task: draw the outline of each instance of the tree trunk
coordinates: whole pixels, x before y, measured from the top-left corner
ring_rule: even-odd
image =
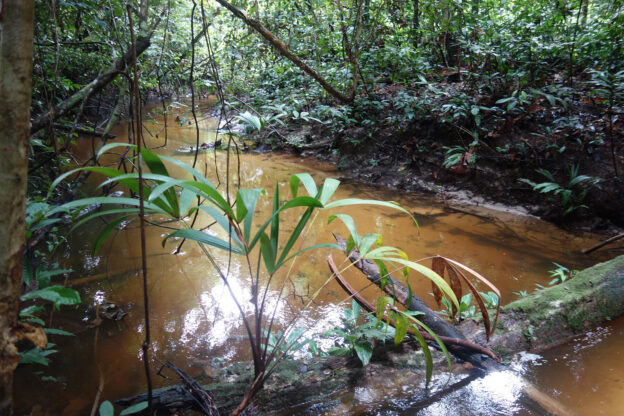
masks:
[[[14,342],[18,314],[21,283],[22,258],[25,230],[25,209],[27,182],[27,172],[31,90],[34,14],[34,0],[3,0],[0,4],[0,98],[0,173],[2,177],[2,186],[0,186],[0,209],[4,217],[0,242],[0,416],[12,415],[12,392],[13,372],[19,362],[19,358]]]
[[[419,0],[413,0],[413,11],[412,30],[412,34],[413,40],[412,40],[414,48],[417,48],[420,41],[419,34],[419,29],[420,24],[419,17],[420,12],[419,11]]]

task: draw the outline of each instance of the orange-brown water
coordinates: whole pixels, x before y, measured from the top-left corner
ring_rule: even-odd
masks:
[[[145,391],[140,349],[144,334],[139,238],[136,222],[109,237],[97,255],[92,252],[92,245],[101,223],[93,222],[69,236],[59,261],[73,270],[71,282],[81,293],[84,306],[74,311],[67,310],[54,318],[58,325],[77,334],[71,338],[53,338],[60,350],[44,373],[57,377],[58,382],[42,382],[30,373],[32,369],[19,369],[17,377],[17,410],[24,415],[37,404],[52,414],[87,415],[99,386],[103,389],[101,398],[112,400]],[[453,258],[480,272],[501,289],[503,305],[517,297],[512,292],[534,289],[536,283],[546,285],[553,261],[571,268],[582,268],[610,256],[606,251],[588,257],[578,253],[595,242],[592,238],[570,235],[551,225],[530,217],[479,209],[476,216],[449,209],[431,196],[399,193],[354,182],[341,184],[335,198],[357,197],[396,201],[415,215],[420,224],[420,234],[408,216],[388,209],[360,206],[344,210],[356,220],[359,233],[374,232],[383,234],[385,244],[403,248],[412,260],[436,254]],[[153,354],[162,360],[169,360],[194,375],[217,363],[249,358],[245,334],[235,305],[221,281],[196,245],[186,241],[180,254],[174,255],[178,242],[161,243],[169,229],[147,227],[148,272]],[[601,341],[581,349],[582,360],[574,348],[546,355],[541,366],[526,364],[527,371],[541,387],[555,391],[560,398],[582,414],[619,414],[624,409],[621,390],[624,378],[619,362],[612,359],[620,354],[624,336],[620,325],[601,333]],[[339,325],[345,292],[333,281],[327,285],[311,308],[301,311],[301,295],[311,294],[325,283],[329,275],[326,260],[328,250],[308,252],[293,267],[285,290],[287,302],[277,302],[279,285],[271,285],[268,304],[276,307],[276,323],[282,326],[299,316],[297,325],[308,328],[311,333],[319,333]],[[257,207],[261,218],[267,217],[275,184],[279,182],[282,199],[289,196],[288,179],[292,173],[309,172],[320,184],[325,177],[341,177],[331,166],[293,156],[251,153],[240,155],[240,179],[236,171],[236,160],[232,159],[232,184],[240,180],[242,187],[265,188],[268,193]],[[229,279],[246,312],[250,313],[250,283],[246,263],[239,257],[216,252],[218,264],[230,270]],[[86,305],[110,301],[122,306],[129,314],[119,322],[105,321],[98,329],[88,328],[83,320]],[[170,120],[168,145],[155,150],[191,164],[193,156],[176,154],[177,147],[196,143],[195,127],[174,125]],[[326,225],[329,213],[322,212],[306,235],[305,245],[332,241],[331,231],[347,236],[347,231],[338,224]],[[216,186],[215,152],[199,155],[198,166]],[[152,134],[160,133],[158,139],[145,133],[148,146],[155,147],[163,144],[162,120],[146,123]],[[214,141],[215,119],[200,121],[201,143]],[[431,284],[415,275],[410,277],[413,289],[427,300]],[[293,210],[283,215],[281,229],[286,232],[292,230],[302,211]],[[369,410],[386,408],[390,414],[410,412],[409,406],[381,405],[376,400]],[[367,280],[350,269],[344,276],[357,288],[362,288]],[[221,180],[225,180],[226,152],[218,150],[216,157]],[[523,407],[512,400],[499,414],[522,413]],[[92,146],[84,139],[75,151],[79,157],[87,157]],[[487,387],[468,388],[468,396],[489,395]],[[583,406],[590,400],[604,413],[586,413]],[[363,291],[372,301],[379,293],[373,287]],[[116,130],[119,141],[125,141],[125,126]],[[466,407],[460,414],[488,414]],[[172,175],[182,177],[184,171],[170,166]],[[157,386],[171,384],[168,380],[155,377]],[[423,414],[447,414],[432,407]],[[86,188],[92,188],[101,179],[93,177]],[[344,261],[341,252],[332,254],[338,262]],[[579,390],[590,398],[579,402]],[[208,219],[200,217],[198,226],[207,225]],[[598,353],[601,358],[599,367],[593,361]],[[574,361],[581,369],[569,370]]]

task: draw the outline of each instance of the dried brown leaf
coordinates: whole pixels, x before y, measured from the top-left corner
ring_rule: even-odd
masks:
[[[24,322],[19,322],[17,327],[13,330],[15,335],[18,340],[27,340],[39,348],[45,348],[48,343],[47,336],[41,327],[34,326],[28,323]]]
[[[431,269],[441,277],[444,279],[444,275],[445,263],[442,257],[438,256],[432,257],[432,265]],[[432,280],[432,291],[436,302],[439,308],[441,305],[442,293],[436,284]]]
[[[450,259],[444,258],[447,263],[454,266],[455,270],[459,272],[476,296],[478,304],[480,301],[480,308],[484,318],[484,323],[486,326],[486,333],[487,339],[494,332],[497,322],[500,310],[500,306],[501,294],[498,288],[490,282],[490,281],[474,270],[460,263]],[[474,286],[469,281],[461,272],[460,269],[462,269],[486,285],[498,296],[499,300],[496,310],[496,314],[491,326],[489,324],[490,319],[484,304],[481,309],[482,300],[479,294],[473,290]],[[486,325],[486,318],[487,317],[488,322]],[[486,312],[484,313],[484,308]]]

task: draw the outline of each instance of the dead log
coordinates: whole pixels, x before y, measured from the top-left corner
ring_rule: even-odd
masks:
[[[423,312],[419,319],[439,336],[460,341],[467,341],[466,337],[459,330],[437,314],[426,305],[424,301],[414,294],[409,292],[408,287],[391,275],[389,275],[383,290],[397,301],[403,305],[409,310]],[[452,344],[447,345],[449,352],[461,360],[468,362],[476,367],[483,368],[498,368],[498,362],[492,358],[483,356],[481,352],[476,352],[474,349],[463,346],[457,342]],[[370,281],[380,287],[382,286],[382,277],[380,275],[378,266],[372,261],[365,259],[361,259],[357,251],[354,250],[350,253],[346,253],[349,259],[357,269],[361,271]],[[346,251],[347,244],[345,240],[334,234],[337,243]]]
[[[339,272],[330,254],[327,259],[329,267],[337,281],[345,291],[357,301],[362,307],[370,312],[375,312],[375,307],[351,286]],[[467,340],[438,336],[448,349],[449,347],[458,346],[490,357],[498,362],[501,360],[490,350]],[[436,339],[427,332],[421,330],[420,333],[427,341],[436,341]],[[388,321],[391,326],[395,326],[393,318],[389,318]],[[413,329],[409,328],[407,333],[414,335]]]

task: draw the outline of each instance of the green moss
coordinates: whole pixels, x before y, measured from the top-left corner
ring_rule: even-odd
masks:
[[[506,347],[502,345],[495,345],[493,348],[494,353],[500,358],[505,361],[509,359],[510,359],[513,354],[511,350]]]

